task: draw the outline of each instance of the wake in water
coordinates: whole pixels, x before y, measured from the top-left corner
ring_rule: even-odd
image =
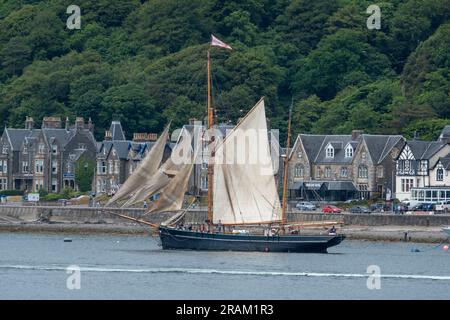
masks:
[[[374,275],[349,273],[328,273],[306,272],[290,272],[268,271],[234,270],[200,269],[178,268],[157,268],[135,269],[113,268],[89,267],[80,267],[80,272],[102,272],[111,273],[115,272],[122,273],[171,273],[194,274],[211,274],[234,275],[270,276],[304,277],[323,277],[346,278],[366,278],[370,276],[374,277]],[[380,278],[402,279],[433,280],[450,281],[450,276],[422,275],[380,274]],[[51,271],[63,271],[70,270],[72,269],[60,266],[41,266],[19,265],[0,265],[0,269],[30,270]]]

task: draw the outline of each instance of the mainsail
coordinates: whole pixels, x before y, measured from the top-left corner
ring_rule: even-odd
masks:
[[[107,203],[106,206],[108,206],[116,202],[127,198],[130,194],[134,192],[142,186],[142,182],[150,179],[154,175],[161,163],[163,156],[166,143],[168,139],[170,124],[169,123],[159,138],[149,152],[144,158],[140,164],[137,168],[116,193]]]
[[[227,224],[251,224],[276,222],[281,220],[280,204],[273,172],[273,165],[270,151],[265,112],[264,100],[262,98],[238,125],[228,134],[223,142],[216,148],[214,161],[213,196],[213,222]]]
[[[185,129],[183,129],[178,140],[176,145],[173,150],[171,156],[167,160],[151,178],[145,181],[141,181],[140,188],[135,193],[123,206],[124,207],[132,205],[143,201],[167,187],[172,180],[180,174],[186,174],[183,172],[184,164],[182,161],[182,157],[187,156],[182,153],[192,151],[192,135]],[[197,134],[197,130],[194,126],[194,135]],[[198,141],[201,139],[198,138],[193,141]],[[187,179],[189,178],[189,174]]]

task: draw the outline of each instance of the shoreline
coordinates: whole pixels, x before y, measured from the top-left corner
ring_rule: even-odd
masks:
[[[52,223],[23,223],[6,223],[0,224],[0,233],[30,233],[74,235],[84,235],[88,236],[101,235],[107,235],[150,236],[154,234],[154,230],[146,226],[135,223]],[[437,244],[450,241],[445,233],[438,227],[397,226],[346,226],[348,227],[338,228],[338,232],[346,235],[348,240],[373,241],[400,242],[425,243],[432,243]],[[307,229],[300,230],[302,234],[323,234],[327,233],[327,229],[321,228]]]

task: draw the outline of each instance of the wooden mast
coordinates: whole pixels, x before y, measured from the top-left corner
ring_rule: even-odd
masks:
[[[210,224],[213,220],[213,176],[214,168],[212,160],[213,156],[212,144],[214,141],[214,137],[212,134],[212,130],[214,123],[214,111],[212,106],[211,85],[211,62],[210,51],[208,48],[207,55],[207,79],[208,83],[207,86],[208,90],[207,91],[207,103],[208,121],[207,125],[209,141],[208,139],[208,149],[209,153],[208,162],[208,218]]]
[[[287,196],[287,185],[289,165],[290,139],[291,141],[291,123],[292,113],[293,101],[292,99],[289,111],[288,128],[287,137],[286,148],[286,152],[284,162],[284,170],[283,185],[282,206],[282,223],[285,224],[287,220],[286,210],[287,206],[286,200]]]

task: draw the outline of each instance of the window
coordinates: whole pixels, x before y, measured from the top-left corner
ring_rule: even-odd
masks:
[[[348,168],[346,167],[342,167],[341,170],[341,177],[346,178],[348,177]]]
[[[35,173],[43,173],[44,171],[44,161],[42,160],[35,160]],[[37,190],[39,190],[38,188]]]
[[[109,174],[113,174],[113,160],[109,160],[108,163],[108,172]]]
[[[52,181],[52,192],[57,192],[57,187],[58,183],[56,178],[53,178]]]
[[[98,161],[97,168],[98,173],[101,174],[106,174],[107,170],[106,162],[104,161]]]
[[[53,160],[52,163],[52,174],[57,174],[58,172],[58,164],[57,160]]]
[[[68,161],[67,166],[67,171],[68,173],[72,173],[73,169],[73,163],[70,161]]]
[[[345,157],[347,158],[351,158],[353,157],[353,153],[354,151],[352,146],[350,145],[348,145],[345,151]]]
[[[132,174],[133,170],[133,164],[131,161],[129,164],[129,174]]]
[[[29,171],[29,166],[28,161],[23,161],[22,164],[22,173],[28,173]]]
[[[25,144],[23,147],[23,154],[28,154],[28,148]]]
[[[7,173],[7,164],[8,166],[7,160],[0,160],[0,173]]]
[[[208,163],[206,162],[202,162],[202,168],[203,170],[207,170],[208,166]]]
[[[79,143],[78,145],[78,149],[85,150],[86,150],[86,145],[83,143]]]
[[[367,179],[368,177],[368,170],[367,166],[363,165],[360,165],[358,168],[358,178],[360,178]]]
[[[414,179],[401,179],[401,188],[402,192],[408,192],[413,188],[414,184]]]
[[[443,168],[438,168],[436,172],[436,180],[439,181],[443,181],[444,176],[444,172]]]
[[[114,163],[114,172],[115,174],[119,174],[120,166],[120,162],[119,160],[115,160]]]
[[[5,144],[2,148],[2,153],[4,154],[8,154],[8,148]]]
[[[301,164],[297,164],[295,167],[295,172],[294,170],[295,176],[296,178],[301,177],[305,176],[304,175],[304,166]]]
[[[202,175],[201,178],[201,189],[208,189],[208,180],[206,175]]]
[[[331,178],[332,174],[332,171],[330,167],[326,167],[325,170],[325,177],[327,178]]]
[[[39,190],[43,189],[43,179],[39,178],[41,179],[35,179],[35,191],[41,191]]]
[[[302,153],[300,152],[298,152],[297,157],[299,159],[303,158],[302,157]]]
[[[52,145],[52,153],[53,155],[57,155],[58,149],[57,145],[53,144],[55,145]]]
[[[7,179],[5,178],[1,178],[0,181],[0,190],[6,190],[8,189],[7,184]]]
[[[38,153],[40,154],[44,154],[45,152],[45,145],[43,144],[39,144],[38,149]]]
[[[384,176],[384,168],[382,167],[378,167],[377,170],[377,177],[379,178],[383,178]]]
[[[334,158],[334,149],[331,145],[327,147],[326,150],[326,157],[329,158]]]

